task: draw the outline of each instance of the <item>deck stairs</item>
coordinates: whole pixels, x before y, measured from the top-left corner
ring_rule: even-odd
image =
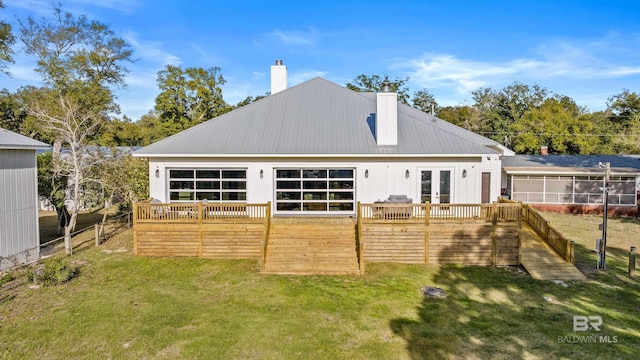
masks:
[[[265,262],[261,273],[272,274],[298,274],[302,275],[315,274],[341,275],[360,274],[357,251],[355,219],[347,218],[282,218],[274,217],[271,221],[267,242]]]

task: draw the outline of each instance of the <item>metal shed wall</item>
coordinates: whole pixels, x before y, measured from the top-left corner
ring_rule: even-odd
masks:
[[[37,172],[35,150],[29,149],[0,149],[0,258],[4,258],[0,262],[0,270],[13,265],[17,262],[26,262],[38,256],[37,249],[27,254],[23,253],[28,249],[33,249],[39,245],[39,232],[37,208]]]

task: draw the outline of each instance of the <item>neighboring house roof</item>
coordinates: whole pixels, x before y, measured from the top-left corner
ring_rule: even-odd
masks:
[[[517,155],[513,156],[505,156],[502,160],[502,166],[506,173],[521,172],[529,172],[533,173],[548,172],[577,172],[602,173],[604,164],[609,162],[612,170],[618,172],[631,172],[640,173],[640,155]]]
[[[403,104],[398,103],[398,146],[378,146],[369,123],[375,122],[376,98],[375,93],[358,93],[321,78],[316,78],[272,95],[155,143],[135,152],[134,156],[148,157],[258,156],[351,156],[399,156],[418,155],[441,156],[466,156],[482,154],[497,154],[500,144]]]
[[[44,143],[19,134],[2,128],[0,128],[0,149],[47,149],[51,147]]]

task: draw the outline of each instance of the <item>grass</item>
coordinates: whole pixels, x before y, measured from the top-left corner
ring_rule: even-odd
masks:
[[[607,272],[590,272],[586,282],[567,283],[567,287],[552,282],[532,280],[525,272],[515,268],[380,264],[368,264],[366,276],[281,276],[259,275],[257,261],[220,261],[216,260],[136,257],[131,254],[131,231],[124,232],[98,247],[83,246],[71,258],[81,265],[80,275],[64,285],[29,289],[26,283],[2,290],[16,296],[0,305],[0,358],[91,359],[116,358],[177,359],[223,358],[230,359],[543,359],[551,358],[634,359],[640,351],[640,281],[626,275],[625,247],[637,238],[637,221],[620,219],[609,222],[612,249]],[[591,250],[599,219],[577,218],[559,216],[551,221],[559,228],[576,226],[568,236],[576,239],[579,264],[595,266],[595,257]],[[604,319],[601,331],[573,332],[573,315],[600,315]],[[448,296],[443,299],[424,299],[418,289],[426,285],[443,287]],[[596,336],[596,342],[572,343],[591,336]],[[616,343],[600,342],[600,336],[607,337]],[[617,237],[618,220],[622,236]]]

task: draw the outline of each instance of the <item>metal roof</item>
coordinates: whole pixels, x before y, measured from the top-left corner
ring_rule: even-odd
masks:
[[[375,94],[355,92],[321,78],[315,78],[225,114],[150,145],[135,152],[134,156],[150,157],[173,156],[284,156],[289,155],[296,156],[346,156],[350,155],[359,156],[375,155],[384,156],[423,155],[434,156],[469,156],[498,153],[488,147],[498,143],[468,131],[402,104],[398,103],[398,146],[378,146],[369,124],[375,121],[376,105]]]
[[[44,143],[22,135],[2,128],[0,128],[0,149],[47,149],[51,147],[49,145]]]
[[[572,169],[584,172],[603,172],[602,168],[599,168],[599,164],[604,164],[609,162],[612,170],[640,172],[640,155],[516,155],[502,157],[502,167],[507,172],[528,170],[534,172],[546,171],[554,169],[561,169],[568,170]]]

